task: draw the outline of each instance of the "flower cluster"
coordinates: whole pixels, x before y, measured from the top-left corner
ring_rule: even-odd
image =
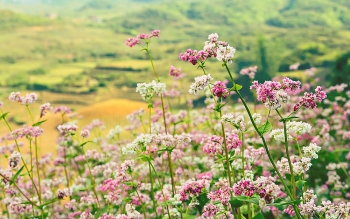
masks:
[[[240,74],[243,75],[248,75],[250,79],[254,79],[256,73],[258,68],[258,66],[253,66],[251,67],[245,68],[240,71]]]
[[[151,102],[154,96],[159,95],[165,92],[166,90],[166,85],[165,83],[157,82],[153,80],[151,83],[138,83],[137,85],[136,92],[140,93],[141,97],[147,102]]]
[[[294,111],[296,111],[300,109],[301,107],[314,109],[315,107],[316,109],[316,101],[320,102],[328,96],[326,94],[323,90],[322,92],[322,87],[318,86],[317,86],[315,90],[315,93],[311,93],[305,92],[299,103],[297,103],[294,107]]]
[[[140,40],[147,40],[152,38],[153,37],[160,37],[160,31],[158,30],[154,30],[149,34],[142,33],[136,36],[137,37],[128,38],[125,43],[127,46],[132,47],[136,45],[138,45],[142,44],[142,41]]]

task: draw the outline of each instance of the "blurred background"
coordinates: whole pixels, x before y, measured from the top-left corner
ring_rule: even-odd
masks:
[[[53,106],[68,105],[83,115],[87,123],[94,118],[100,118],[111,126],[125,122],[125,115],[136,109],[147,107],[135,91],[138,82],[150,82],[153,78],[151,67],[145,53],[140,51],[140,47],[130,48],[125,45],[125,40],[142,32],[148,33],[155,28],[161,30],[160,39],[153,39],[150,48],[155,61],[155,65],[164,82],[171,82],[168,72],[171,65],[181,68],[188,76],[184,81],[185,86],[189,85],[194,77],[202,74],[195,67],[178,59],[178,54],[188,48],[201,49],[209,34],[218,33],[221,40],[229,42],[236,50],[236,60],[231,67],[238,78],[240,69],[250,66],[258,65],[257,79],[267,80],[275,76],[288,76],[305,82],[310,80],[304,71],[312,67],[318,68],[313,78],[319,77],[318,84],[326,86],[350,82],[350,0],[219,0],[215,1],[203,0],[61,0],[0,0],[0,100],[6,101],[11,91],[21,91],[23,95],[28,91],[36,91],[39,96],[39,102],[32,109],[37,111],[40,104],[50,102]],[[11,112],[8,117],[14,126],[21,126],[27,122],[25,108],[5,101]],[[218,80],[226,77],[225,69],[215,62],[209,64],[209,72]],[[52,116],[53,123],[46,123],[47,129],[55,130],[55,125],[59,124],[60,118]],[[300,62],[299,70],[289,71],[289,65]],[[245,76],[239,80],[244,84],[250,84],[249,79]],[[4,133],[7,129],[1,125],[0,133]]]

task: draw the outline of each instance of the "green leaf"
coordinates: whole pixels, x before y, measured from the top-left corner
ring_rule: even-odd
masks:
[[[239,84],[235,84],[234,89],[236,90],[234,91],[238,91],[241,90],[243,86]]]
[[[260,212],[251,219],[265,219],[262,213]]]
[[[289,117],[280,119],[279,121],[281,122],[286,121],[291,121],[289,120],[300,118],[296,116],[291,116]]]
[[[243,206],[244,202],[240,200],[236,199],[238,198],[233,198],[235,199],[229,201],[230,204],[232,208],[238,208],[242,206]]]
[[[267,206],[280,206],[294,204],[298,204],[302,201],[300,200],[294,200],[296,201],[283,202],[277,203],[267,204]]]
[[[262,135],[272,130],[272,126],[270,122],[267,120],[266,123],[259,127],[258,128],[259,133]]]
[[[12,185],[14,183],[19,176],[22,171],[23,171],[24,165],[16,172],[16,174],[11,178],[10,185]]]
[[[82,147],[88,143],[93,143],[93,141],[88,141],[84,142],[77,147]]]
[[[299,190],[302,190],[303,185],[307,182],[304,180],[298,180],[297,182],[296,180],[296,185]]]
[[[252,203],[258,205],[259,205],[259,199],[261,198],[254,196],[250,197],[242,196],[239,196],[235,197],[235,198],[240,201]]]
[[[40,121],[31,125],[34,127],[35,126],[38,126],[47,121],[48,120],[43,120],[41,121]]]
[[[0,117],[0,120],[3,119],[7,118],[6,117],[9,113],[10,112],[5,112],[7,113],[3,113]]]
[[[142,154],[140,155],[135,159],[137,160],[141,160],[145,162],[147,162],[151,159],[150,158],[148,155]]]
[[[45,206],[56,202],[59,200],[57,197],[49,201],[48,202],[41,205],[37,206],[40,210],[41,209]]]

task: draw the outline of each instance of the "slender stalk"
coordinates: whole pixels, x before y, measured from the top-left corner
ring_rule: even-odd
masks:
[[[263,135],[263,134],[260,133],[257,126],[247,105],[247,104],[242,96],[238,90],[236,89],[234,81],[230,71],[226,63],[224,63],[225,66],[229,74],[231,79],[234,86],[234,88],[238,96],[242,102],[247,112],[251,122],[252,123],[255,130],[263,141],[263,145],[270,162],[273,166],[273,167],[276,172],[286,191],[289,197],[293,200],[293,197],[281,174],[277,168],[277,167],[268,149],[266,141]],[[301,218],[298,207],[294,204],[293,203],[293,207],[296,213],[297,218],[300,219],[302,219]]]
[[[176,192],[174,177],[173,167],[171,166],[173,166],[171,156],[171,152],[168,151],[168,160],[170,173],[171,177],[172,189],[172,193],[173,197]]]
[[[150,163],[149,164],[149,174],[151,187],[150,196],[151,199],[153,204],[153,210],[155,213],[158,219],[158,215],[156,209],[156,203],[154,197],[154,193],[153,191],[154,189],[152,175],[152,171]]]
[[[224,147],[225,157],[226,161],[225,162],[227,167],[227,171],[230,187],[232,187],[233,186],[231,176],[230,164],[228,155],[227,144],[226,140],[225,129],[223,124],[221,121],[222,136],[224,140]],[[219,114],[220,112],[220,118],[222,117],[222,113],[220,108]]]
[[[242,130],[241,131],[242,146],[242,153],[241,151],[242,156],[241,154],[242,158],[242,173],[244,179],[245,177],[245,173],[244,162],[245,164],[244,153],[245,148],[244,145],[244,134]]]
[[[84,161],[85,159],[85,163],[88,167],[90,176],[93,189],[94,194],[97,201],[98,206],[101,210],[101,207],[98,197],[96,189],[95,180],[92,174],[91,168],[89,162],[87,160],[86,154],[84,148],[84,146],[80,147],[82,148],[85,158]]]
[[[13,182],[13,184],[18,191],[25,197],[27,201],[31,203],[31,205],[36,206],[38,206],[29,198],[28,197],[28,196],[24,194],[24,192],[20,189],[16,183],[17,182]],[[10,182],[12,180],[8,178],[7,177],[0,173],[0,176],[4,178],[6,180]]]
[[[283,121],[284,131],[284,135],[285,145],[286,153],[290,170],[291,177],[292,191],[293,196],[293,200],[296,200],[296,189],[295,178],[294,174],[293,167],[290,157],[289,150],[288,137],[286,124],[286,120],[282,120]],[[276,110],[276,111],[281,118],[282,119],[284,119],[283,118],[277,109]]]
[[[36,162],[36,167],[37,171],[38,183],[39,194],[38,194],[40,205],[42,202],[42,197],[41,182],[40,175],[39,166],[38,155],[38,151],[37,136],[34,141],[35,141],[35,146]]]
[[[32,175],[28,168],[28,167],[25,162],[23,156],[21,156],[21,160],[25,168],[28,173],[29,178],[30,177],[32,184],[33,185],[38,196],[39,196],[39,192],[37,187],[35,183]],[[21,153],[17,139],[14,138],[15,143],[17,151],[20,153]],[[3,117],[3,119],[10,131],[12,132],[12,129],[9,124],[5,117]],[[3,115],[3,112],[0,108],[0,110]]]

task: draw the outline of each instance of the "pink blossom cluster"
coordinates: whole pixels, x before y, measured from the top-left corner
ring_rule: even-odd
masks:
[[[154,30],[149,34],[142,33],[136,36],[137,37],[128,38],[125,43],[127,46],[132,47],[136,45],[138,45],[142,44],[142,41],[140,40],[147,40],[152,38],[153,37],[160,37],[160,30]]]
[[[216,81],[214,84],[213,88],[212,86],[212,91],[214,95],[215,96],[219,98],[224,98],[224,99],[228,97],[229,93],[228,89],[227,88],[225,83],[221,81]]]
[[[250,79],[254,79],[256,73],[258,68],[258,66],[252,66],[247,68],[241,69],[240,74],[243,75],[248,75]]]
[[[317,86],[315,90],[315,93],[311,93],[305,92],[299,103],[297,103],[294,107],[294,111],[296,111],[300,109],[301,107],[314,109],[315,107],[316,109],[316,101],[320,102],[328,96],[326,94],[323,90],[322,92],[322,87],[318,86]]]
[[[38,97],[36,93],[29,93],[24,96],[20,96],[20,92],[11,92],[11,94],[9,96],[9,100],[13,102],[18,102],[22,104],[27,105],[36,101]]]

